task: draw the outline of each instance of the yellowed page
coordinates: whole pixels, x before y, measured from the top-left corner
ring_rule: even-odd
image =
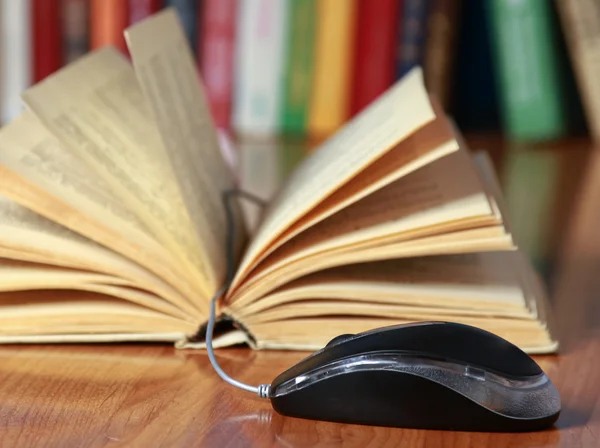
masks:
[[[63,145],[83,161],[106,182],[121,201],[182,264],[181,274],[197,289],[194,299],[209,297],[216,283],[216,274],[188,216],[173,173],[165,162],[165,150],[132,68],[123,55],[113,48],[105,48],[83,57],[25,92],[23,98],[28,106]],[[207,301],[197,300],[207,315]]]
[[[224,247],[226,236],[226,215],[222,200],[222,193],[233,188],[233,178],[220,152],[216,129],[213,123],[206,97],[198,76],[195,60],[175,11],[172,7],[128,29],[125,34],[139,84],[154,116],[166,151],[167,162],[172,168],[186,208],[218,282],[222,282],[225,278],[226,258]],[[236,241],[239,246],[244,242],[244,227],[238,211]],[[233,208],[237,210],[236,202],[232,201]]]
[[[254,324],[241,323],[245,324],[257,341],[258,348],[269,349],[317,350],[328,344],[331,339],[342,334],[354,334],[376,328],[413,322],[408,320],[388,318],[350,317],[308,318],[290,319],[282,321]],[[456,317],[452,321],[478,327],[491,332],[515,344],[528,353],[533,354],[551,353],[557,349],[557,343],[549,335],[546,328],[538,322],[534,320],[499,318]]]
[[[482,217],[493,219],[493,213],[484,190],[474,170],[470,169],[468,157],[463,151],[458,151],[418,170],[344,209],[287,243],[281,248],[289,253],[300,249],[308,251],[302,254],[322,252],[336,247],[347,246],[361,242],[399,234],[416,229],[442,225],[446,223]]]
[[[127,281],[168,300],[191,316],[198,316],[203,314],[189,302],[181,298],[173,289],[158,278],[136,264],[120,255],[65,228],[5,198],[0,195],[0,257],[28,260],[46,264],[86,270],[96,272]]]
[[[151,271],[182,292],[182,297],[193,297],[193,289],[180,274],[181,269],[176,261],[156,240],[134,214],[125,207],[112,193],[106,182],[62,146],[46,128],[30,112],[26,112],[0,130],[0,174],[3,180],[0,184],[0,193],[43,216],[127,257]]]
[[[268,309],[255,314],[243,317],[243,322],[249,325],[261,323],[281,321],[286,319],[334,316],[343,315],[361,317],[373,317],[392,318],[407,321],[450,321],[464,317],[473,318],[509,318],[531,320],[536,320],[526,308],[517,311],[509,309],[482,310],[472,309],[458,309],[438,307],[422,306],[418,307],[385,303],[385,304],[372,302],[360,303],[350,301],[321,299],[317,301],[309,300],[310,301],[288,303],[284,306],[279,306]]]
[[[434,98],[430,98],[433,107],[436,114],[436,118],[402,141],[356,176],[342,186],[296,222],[254,260],[248,268],[252,268],[274,251],[295,236],[341,210],[422,167],[427,165],[459,149],[459,145],[455,138],[455,131],[445,116],[443,111]]]
[[[90,283],[102,283],[108,285],[133,286],[132,282],[127,280],[118,278],[104,274],[82,270],[22,261],[0,258],[0,292],[23,290],[53,289],[70,288]]]
[[[467,154],[462,150],[453,153],[402,178],[330,217],[290,240],[260,263],[240,288],[244,289],[257,272],[263,273],[267,270],[342,248],[357,250],[359,245],[365,246],[382,244],[382,240],[387,237],[409,240],[417,236],[420,229],[422,233],[441,233],[454,231],[453,222],[463,227],[489,226],[498,223],[487,197]]]
[[[74,290],[95,292],[122,299],[171,316],[194,322],[198,325],[202,324],[197,317],[196,320],[166,300],[136,288],[132,282],[101,274],[81,270],[6,259],[0,259],[0,293],[20,291],[49,290]],[[61,293],[56,294],[58,302]]]
[[[421,69],[416,68],[351,121],[340,131],[322,145],[296,169],[268,210],[264,220],[253,239],[243,259],[234,283],[234,287],[240,281],[246,270],[267,246],[283,232],[338,188],[386,153],[402,140],[435,118],[434,112],[424,88]]]
[[[25,291],[0,294],[0,336],[26,336],[60,334],[131,333],[169,333],[192,334],[197,330],[196,324],[148,309],[140,305],[87,291],[60,291],[60,295],[55,291]]]
[[[527,312],[526,302],[514,261],[515,252],[484,252],[467,254],[399,259],[342,266],[317,272],[291,282],[253,303],[240,308],[237,314],[243,316],[259,313],[266,309],[296,301],[314,299],[345,299],[363,303],[374,302],[439,308],[468,309],[485,312],[500,311]]]
[[[501,251],[514,249],[510,235],[506,235],[503,227],[497,226],[488,228],[461,230],[444,234],[423,235],[417,239],[390,244],[373,245],[362,248],[349,248],[336,250],[318,254],[288,263],[278,263],[255,273],[246,280],[244,284],[228,301],[232,309],[240,309],[249,303],[259,299],[271,291],[305,275],[324,269],[349,264],[430,255],[437,255],[491,251]]]

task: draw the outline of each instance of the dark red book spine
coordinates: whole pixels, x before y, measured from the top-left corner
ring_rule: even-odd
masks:
[[[32,16],[33,32],[33,70],[34,82],[39,82],[47,76],[53,73],[61,67],[63,63],[60,9],[60,0],[33,0]]]
[[[204,10],[199,14],[199,18],[202,22],[199,27],[202,31],[199,35],[198,49],[200,56],[199,61],[200,69],[205,86],[215,124],[220,128],[228,129],[230,122],[232,96],[234,47],[236,22],[237,0],[205,0],[204,5]]]
[[[352,85],[351,106],[351,114],[355,115],[389,87],[395,79],[395,56],[399,9],[401,0],[358,0],[358,22],[356,27],[355,44],[355,59]]]
[[[140,21],[157,12],[161,8],[162,4],[162,0],[129,0],[129,20],[130,26]]]

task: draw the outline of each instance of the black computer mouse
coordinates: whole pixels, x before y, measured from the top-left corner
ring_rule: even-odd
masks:
[[[377,329],[354,335],[343,335],[334,339],[323,349],[306,358],[277,377],[271,384],[269,396],[274,409],[281,414],[296,417],[350,423],[413,428],[475,431],[531,431],[551,426],[558,418],[561,408],[560,398],[557,390],[547,376],[531,358],[517,347],[496,335],[471,326],[444,322],[426,322]]]

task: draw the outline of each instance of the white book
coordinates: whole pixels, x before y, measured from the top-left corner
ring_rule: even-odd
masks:
[[[235,52],[233,125],[236,132],[246,135],[271,135],[277,132],[281,116],[286,38],[285,33],[289,4],[288,0],[245,0],[239,3]]]
[[[0,79],[1,91],[0,95],[1,101],[1,119],[3,124],[7,123],[19,114],[24,109],[20,96],[22,92],[30,86],[32,75],[31,5],[29,0],[0,0],[1,34],[0,44],[2,61],[2,71]]]

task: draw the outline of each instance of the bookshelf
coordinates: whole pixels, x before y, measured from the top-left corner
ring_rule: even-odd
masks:
[[[542,189],[549,198],[535,200],[544,213],[551,213],[555,203],[575,194],[573,185],[565,185],[564,177],[573,178],[597,140],[600,116],[600,91],[595,86],[600,68],[592,62],[600,49],[600,7],[597,1],[505,0],[349,0],[342,2],[334,0],[20,0],[0,0],[3,41],[9,43],[2,51],[0,104],[4,123],[20,113],[18,93],[86,53],[105,45],[113,45],[125,52],[123,29],[169,6],[178,11],[203,80],[215,123],[235,150],[228,152],[228,159],[239,175],[241,184],[263,197],[271,197],[300,159],[370,103],[410,67],[421,64],[428,87],[465,134],[471,149],[489,151],[507,191],[527,210],[523,197]],[[519,176],[532,183],[518,181]]]

